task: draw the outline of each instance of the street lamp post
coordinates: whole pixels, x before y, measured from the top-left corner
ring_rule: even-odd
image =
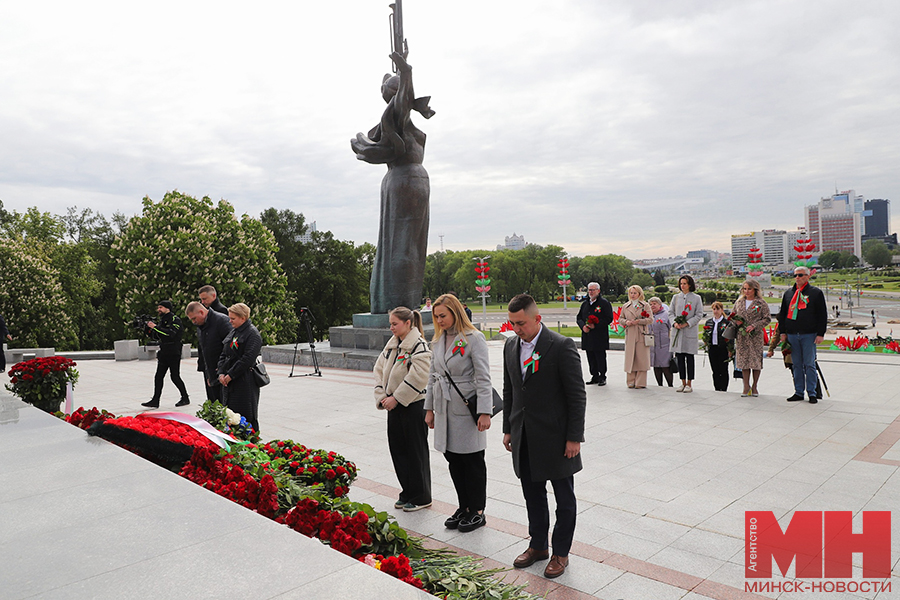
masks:
[[[490,268],[487,263],[490,255],[482,257],[474,257],[477,266],[475,267],[476,277],[476,291],[480,292],[480,296],[482,300],[483,309],[482,322],[482,330],[486,329],[486,298],[490,296],[487,292],[491,290],[489,274]]]
[[[571,283],[570,276],[568,272],[569,262],[565,254],[563,254],[558,260],[559,273],[558,278],[558,284],[563,288],[564,308],[567,310],[567,286]]]

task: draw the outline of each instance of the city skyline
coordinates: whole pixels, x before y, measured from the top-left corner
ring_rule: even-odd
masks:
[[[537,245],[560,244],[574,255],[615,253],[635,258],[672,255],[699,248],[727,251],[731,233],[772,228],[792,230],[803,224],[802,208],[837,189],[854,189],[868,198],[897,198],[900,122],[894,115],[900,77],[900,51],[892,36],[900,5],[803,0],[786,5],[759,0],[714,3],[562,0],[552,4],[523,0],[511,11],[507,2],[484,0],[475,12],[453,3],[409,1],[403,7],[417,96],[432,96],[433,119],[413,118],[428,137],[424,162],[432,181],[429,251],[493,248],[513,230]],[[339,10],[330,5],[275,2],[253,8],[163,1],[146,10],[108,2],[10,5],[0,26],[0,137],[0,198],[8,211],[37,207],[61,215],[72,205],[104,213],[139,214],[144,195],[158,201],[169,190],[230,201],[238,212],[255,216],[268,207],[295,210],[339,238],[360,243],[377,239],[380,182],[385,170],[358,163],[349,147],[351,137],[376,125],[384,105],[378,93],[382,75],[388,71],[388,4],[350,0]]]

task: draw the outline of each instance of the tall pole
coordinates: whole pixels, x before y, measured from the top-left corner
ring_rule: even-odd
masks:
[[[482,257],[474,257],[477,266],[475,267],[476,277],[476,291],[480,292],[480,296],[482,300],[483,309],[482,318],[482,330],[486,329],[486,298],[490,295],[486,293],[491,290],[489,274],[490,268],[487,263],[490,255]]]

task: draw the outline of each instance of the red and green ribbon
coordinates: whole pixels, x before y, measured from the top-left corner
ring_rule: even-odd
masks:
[[[526,371],[530,368],[533,374],[537,372],[539,368],[539,361],[541,357],[537,352],[533,352],[531,356],[522,364],[526,367]]]
[[[451,355],[456,354],[458,351],[462,357],[465,355],[465,347],[467,346],[467,342],[461,339],[456,341],[452,350]]]
[[[809,297],[801,293],[801,288],[797,288],[793,297],[789,304],[788,318],[792,320],[796,320],[798,315],[799,310],[807,308]]]
[[[401,364],[401,365],[405,363],[405,362],[409,357],[409,355],[405,354],[398,354],[397,359],[396,357],[396,362]]]
[[[230,345],[232,349],[238,349],[238,337],[234,337],[232,340]]]

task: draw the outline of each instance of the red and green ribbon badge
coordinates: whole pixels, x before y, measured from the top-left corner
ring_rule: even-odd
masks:
[[[454,345],[451,355],[456,354],[458,351],[462,357],[465,355],[465,348],[467,345],[467,341],[460,339]]]
[[[238,337],[234,337],[232,340],[230,345],[232,349],[238,349]]]
[[[405,363],[405,362],[409,357],[409,355],[405,354],[398,354],[397,359],[396,357],[396,362],[401,364],[401,365]]]
[[[788,319],[796,320],[798,315],[799,310],[807,308],[807,304],[809,299],[807,295],[802,294],[799,290],[797,290],[789,305]]]
[[[537,352],[533,352],[530,358],[528,358],[523,364],[526,368],[526,372],[530,367],[533,374],[537,372],[539,368],[539,361],[541,357]]]

